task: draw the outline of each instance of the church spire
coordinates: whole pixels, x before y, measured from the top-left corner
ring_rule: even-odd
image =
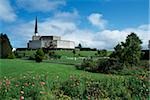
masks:
[[[38,28],[37,21],[37,17],[36,15],[35,24],[35,33],[34,31],[35,35],[38,33]]]

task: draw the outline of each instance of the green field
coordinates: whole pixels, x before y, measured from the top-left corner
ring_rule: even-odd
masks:
[[[94,99],[101,100],[109,100],[113,99],[117,100],[126,99],[133,100],[131,99],[138,100],[146,100],[148,97],[148,82],[144,79],[138,78],[134,76],[130,75],[120,75],[110,74],[94,73],[88,72],[81,70],[77,70],[74,65],[78,62],[81,62],[81,60],[77,60],[75,61],[74,59],[70,60],[65,59],[51,60],[45,60],[41,63],[37,63],[33,60],[15,59],[0,59],[0,93],[0,99],[6,100],[19,99],[21,95],[27,99],[28,100],[62,100],[75,100],[80,98],[82,100],[87,100],[87,98],[90,98],[90,100],[96,100]],[[20,92],[23,92],[23,94],[20,94]],[[41,85],[41,83],[43,84],[45,85]],[[68,61],[69,63],[66,62]],[[43,93],[45,94],[40,94]]]
[[[71,75],[84,76],[89,76],[89,77],[98,79],[108,77],[108,75],[96,73],[92,73],[79,70],[75,70],[77,69],[73,66],[75,65],[58,64],[53,63],[46,61],[45,61],[41,63],[37,63],[34,61],[27,60],[15,59],[0,59],[1,65],[0,64],[1,73],[0,71],[1,78],[5,76],[8,77],[16,77],[22,74],[28,73],[39,74],[48,74],[50,78],[55,78],[57,76],[61,77],[61,79],[65,79]],[[115,77],[115,75],[111,76],[114,77]]]
[[[74,50],[50,50],[48,51],[53,51],[58,55],[60,55],[64,57],[73,57],[74,56],[73,51]],[[76,50],[76,55],[79,55],[84,57],[95,56],[95,53],[96,55],[97,51],[82,51]],[[34,50],[28,50],[24,51],[18,51],[17,50],[18,54],[22,55],[25,54],[25,56],[29,56],[33,54],[35,54],[36,51]],[[107,51],[107,56],[109,56],[112,52],[113,51]]]

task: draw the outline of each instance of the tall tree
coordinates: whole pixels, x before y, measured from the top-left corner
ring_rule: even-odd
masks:
[[[81,50],[82,46],[81,43],[80,42],[78,46]]]
[[[11,55],[12,55],[12,47],[10,43],[9,39],[6,34],[1,33],[0,36],[0,58],[6,58]]]
[[[135,33],[131,33],[131,34],[127,36],[126,40],[123,46],[124,46],[125,50],[124,51],[125,54],[124,55],[125,62],[126,60],[129,64],[134,65],[138,64],[139,60],[140,62],[141,52],[141,46],[142,42],[139,38]]]
[[[113,57],[119,60],[119,62],[126,64],[130,64],[131,66],[133,65],[137,65],[139,63],[141,55],[141,46],[142,42],[139,38],[135,33],[130,33],[132,34],[128,35],[125,41],[126,42],[121,42],[121,44],[119,44],[113,49],[116,50],[112,53],[111,57]]]

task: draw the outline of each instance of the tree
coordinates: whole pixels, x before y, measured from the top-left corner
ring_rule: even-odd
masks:
[[[103,49],[104,50],[98,50],[97,53],[99,56],[103,57],[107,56],[107,50]]]
[[[73,51],[74,57],[76,53],[76,52],[74,49]]]
[[[44,53],[42,49],[38,49],[36,52],[35,57],[36,62],[42,62],[42,61],[44,57]]]
[[[121,42],[121,44],[119,44],[113,49],[115,50],[110,57],[112,57],[118,59],[119,61],[120,62],[126,65],[128,64],[132,65],[130,66],[137,65],[139,63],[141,55],[141,46],[142,42],[139,38],[135,33],[130,33],[132,34],[128,35],[125,41],[126,42]]]
[[[78,46],[80,50],[82,47],[81,43],[80,42]]]
[[[1,33],[0,36],[0,58],[10,58],[8,57],[12,58],[13,54],[12,49],[12,47],[10,43],[9,39],[6,34]]]
[[[139,63],[141,55],[141,49],[142,47],[141,46],[142,42],[139,38],[135,33],[131,33],[131,34],[127,36],[125,43],[123,45],[125,49],[124,50],[124,60],[128,62],[126,63],[129,63],[131,65],[137,65]]]

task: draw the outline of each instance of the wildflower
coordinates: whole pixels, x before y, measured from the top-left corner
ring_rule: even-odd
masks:
[[[20,96],[20,100],[24,100],[24,96]]]
[[[29,86],[28,83],[24,83],[25,86]]]
[[[58,79],[59,77],[60,76],[55,77]]]
[[[7,86],[10,85],[10,82],[7,78],[6,81],[5,81]]]
[[[45,92],[41,91],[40,90],[40,94],[45,94]]]
[[[24,91],[20,91],[21,94],[24,94]]]
[[[45,85],[45,82],[40,82],[41,86]]]
[[[20,85],[17,84],[14,86],[18,87]]]
[[[33,87],[36,85],[32,84]]]
[[[141,79],[144,79],[144,76],[137,76]]]

